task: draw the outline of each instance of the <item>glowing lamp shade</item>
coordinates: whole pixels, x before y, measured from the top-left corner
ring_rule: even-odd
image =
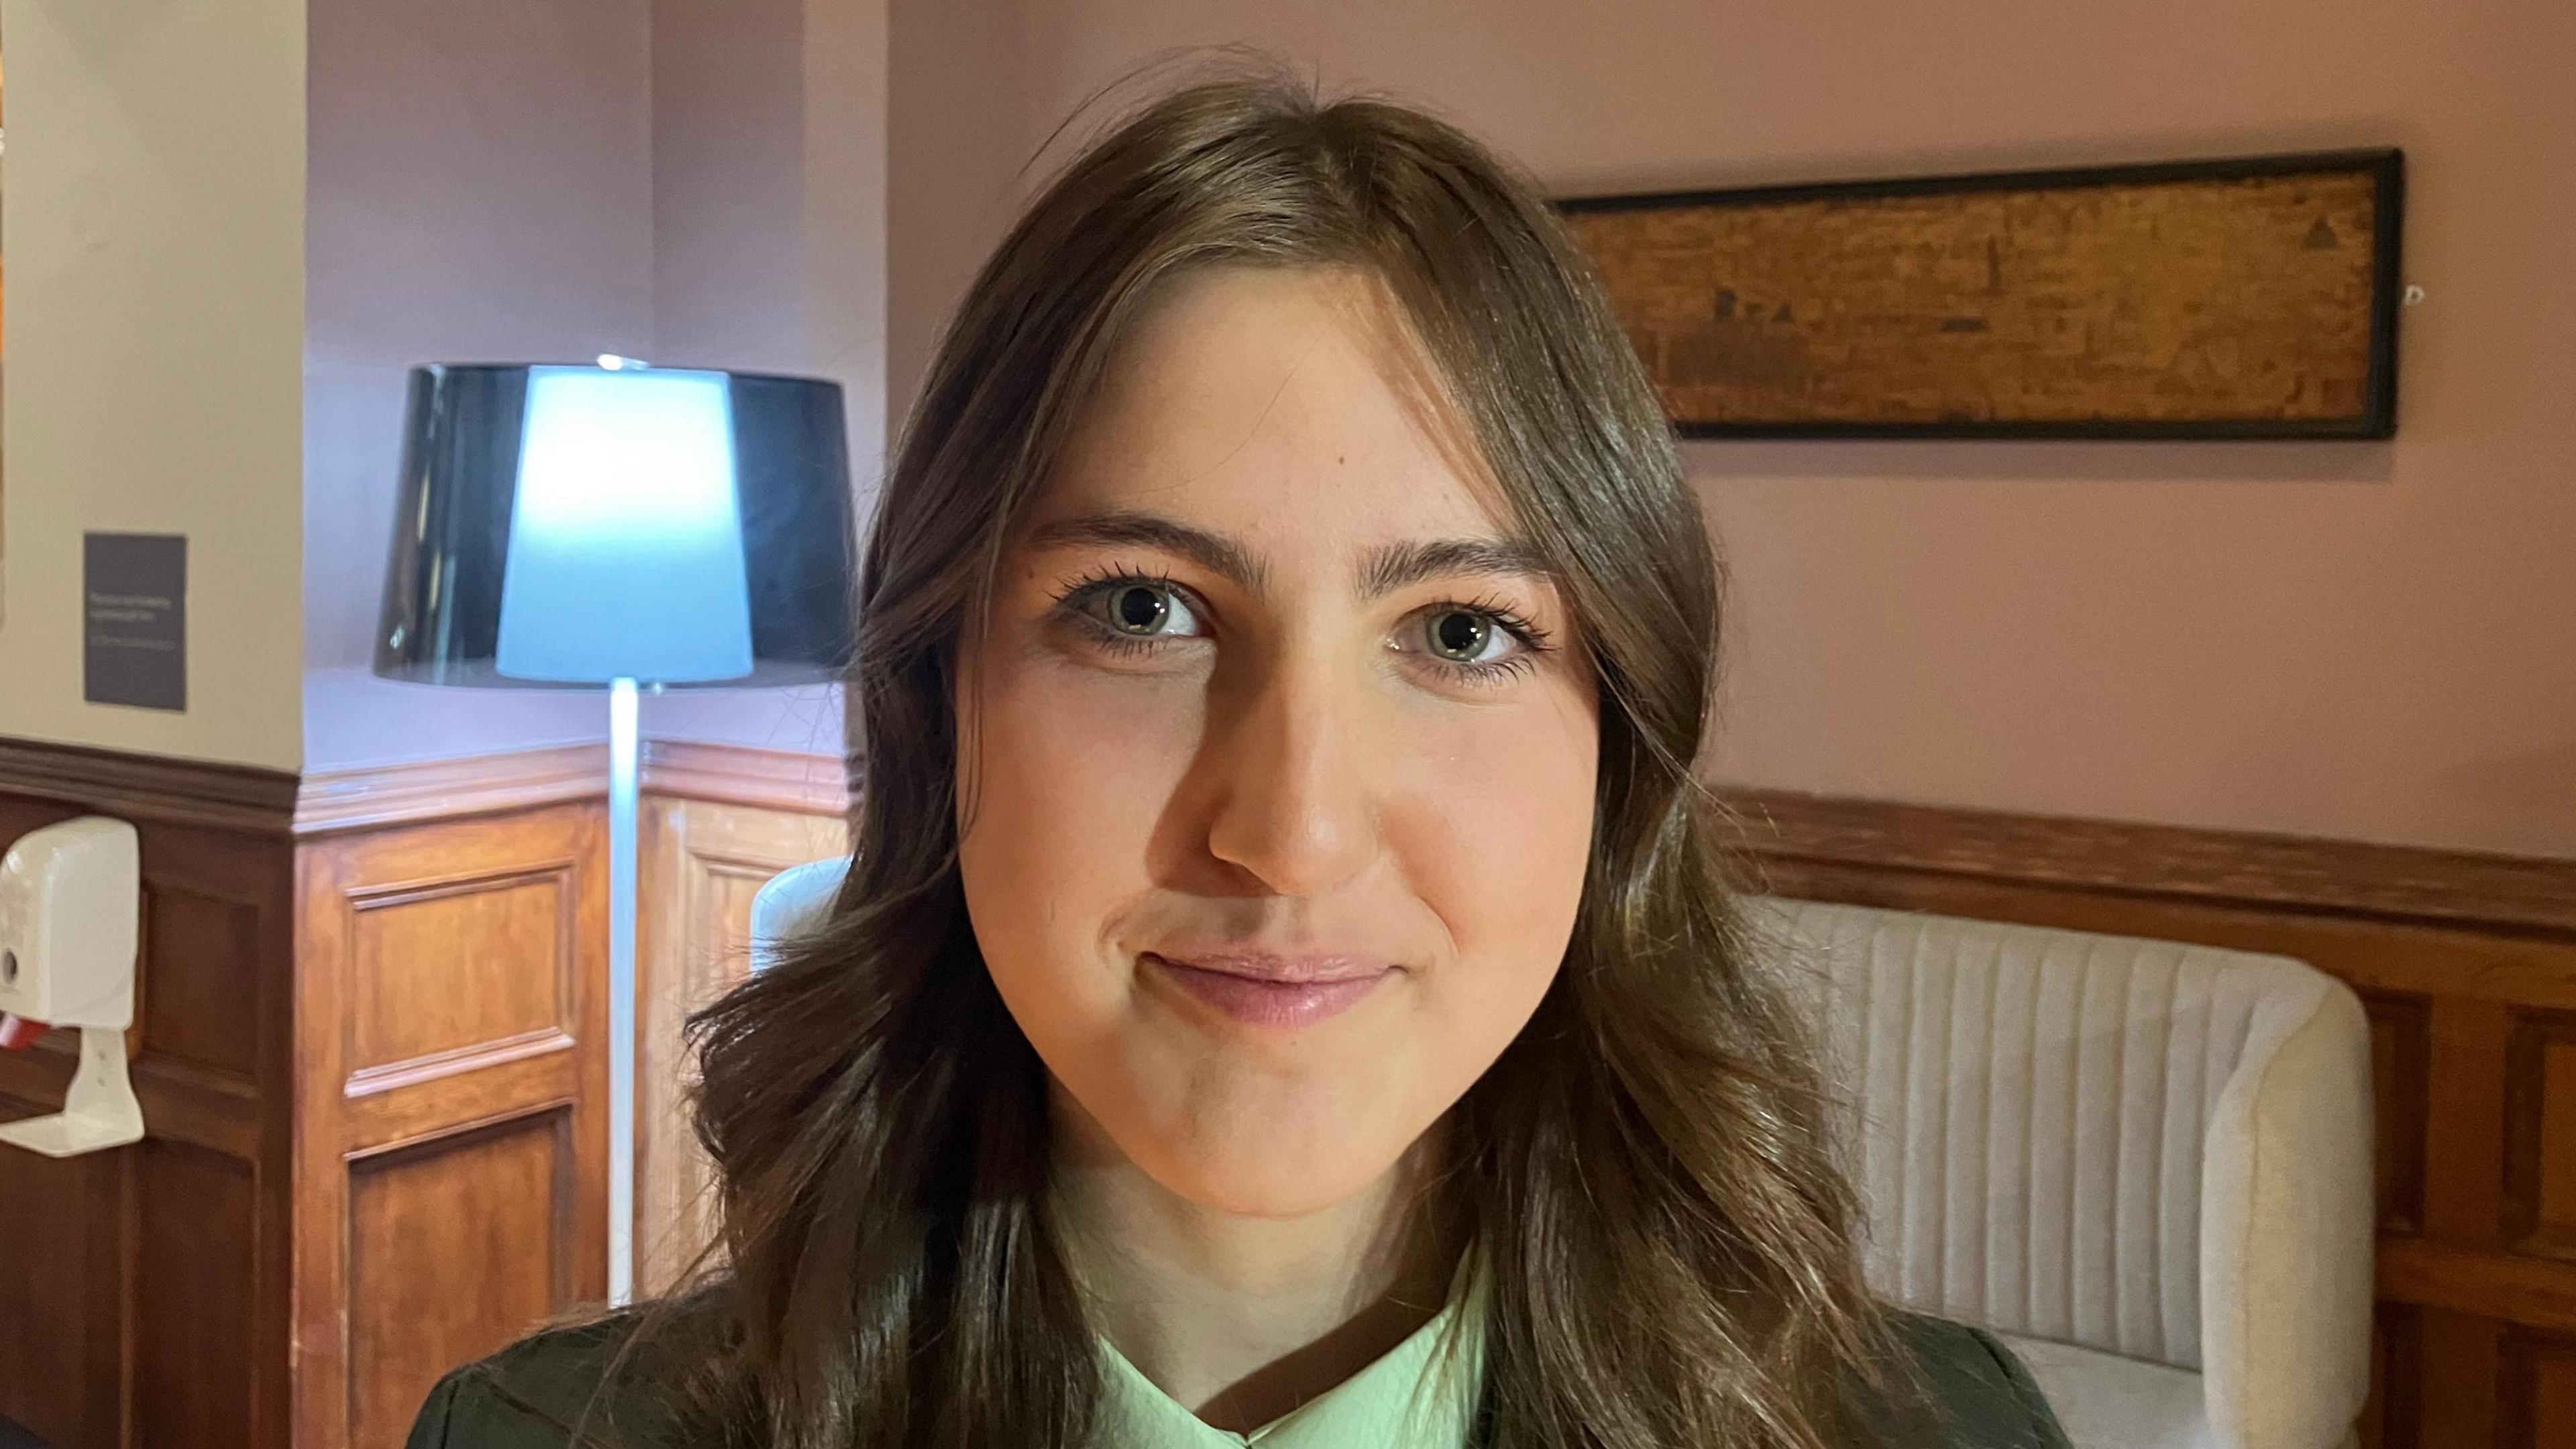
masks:
[[[512,528],[503,580],[495,669],[504,677],[603,683],[622,676],[667,682],[740,680],[753,670],[746,563],[735,487],[729,382],[716,372],[531,367]]]
[[[816,379],[620,364],[612,365],[429,366],[414,370],[399,509],[374,665],[380,676],[418,682],[500,688],[598,688],[619,679],[677,688],[807,683],[833,678],[848,655],[853,522],[839,387]]]

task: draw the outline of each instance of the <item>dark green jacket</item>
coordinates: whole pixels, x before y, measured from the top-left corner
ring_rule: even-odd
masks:
[[[544,1332],[447,1375],[430,1393],[409,1438],[407,1449],[567,1449],[573,1424],[591,1403],[621,1328],[603,1325]],[[1947,1430],[1887,1431],[1879,1442],[1905,1449],[2069,1449],[2066,1437],[2024,1366],[2003,1344],[1984,1331],[1916,1314],[1901,1319],[1902,1338],[1921,1369]],[[686,1449],[646,1406],[610,1396],[592,1412],[590,1427],[602,1449]],[[618,1431],[612,1436],[600,1419],[604,1410]]]

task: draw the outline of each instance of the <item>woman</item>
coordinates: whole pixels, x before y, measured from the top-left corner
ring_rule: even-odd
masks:
[[[1829,1161],[1816,1085],[1783,1002],[1754,969],[1715,865],[1714,820],[1688,772],[1710,715],[1719,593],[1715,563],[1654,396],[1597,287],[1531,186],[1451,127],[1375,100],[1321,104],[1290,82],[1227,79],[1171,94],[1090,149],[1033,205],[982,271],[946,337],[881,498],[868,549],[853,697],[867,759],[853,870],[823,931],[697,1018],[699,1131],[721,1174],[723,1265],[664,1303],[530,1340],[444,1380],[420,1416],[415,1449],[597,1445],[909,1449],[1005,1446],[1592,1446],[2063,1445],[2027,1374],[1992,1338],[1873,1305],[1856,1269],[1852,1195]]]

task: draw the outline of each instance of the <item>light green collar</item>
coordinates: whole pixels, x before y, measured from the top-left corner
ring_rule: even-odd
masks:
[[[1103,1337],[1097,1341],[1104,1361],[1101,1416],[1091,1442],[1100,1449],[1243,1449],[1459,1449],[1467,1443],[1483,1371],[1484,1279],[1463,1262],[1441,1311],[1388,1352],[1340,1384],[1248,1434],[1214,1429],[1162,1391]]]

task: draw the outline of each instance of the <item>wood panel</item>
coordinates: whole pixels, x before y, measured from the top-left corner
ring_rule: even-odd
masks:
[[[255,1080],[260,1025],[258,993],[245,991],[215,972],[155,972],[139,993],[135,1009],[144,1037],[157,1053],[208,1072],[246,1082]],[[259,906],[192,891],[166,880],[146,888],[140,941],[144,957],[152,957],[157,942],[231,961],[256,960],[262,921]]]
[[[637,1209],[638,1283],[648,1292],[675,1284],[713,1236],[712,1173],[688,1123],[687,1096],[692,1076],[681,1033],[687,1013],[712,1000],[749,970],[749,911],[758,888],[784,868],[845,852],[847,835],[835,798],[791,797],[794,810],[667,794],[675,788],[704,787],[707,792],[740,800],[752,787],[712,776],[703,759],[695,776],[660,778],[642,804],[640,852],[642,914],[639,923],[639,1141]]]
[[[134,1165],[135,1260],[132,1325],[138,1371],[133,1394],[133,1434],[136,1444],[242,1449],[267,1441],[253,1437],[263,1418],[253,1405],[260,1347],[249,1335],[224,1330],[256,1275],[259,1246],[252,1233],[254,1180],[249,1165],[231,1156],[180,1143],[146,1140]]]
[[[2361,1427],[2361,1449],[2416,1449],[2421,1423],[2420,1390],[2423,1378],[2422,1349],[2422,1311],[2412,1305],[2381,1303],[2376,1308],[2371,1349],[2369,1405]]]
[[[356,1078],[421,1068],[458,1053],[497,1050],[531,1037],[569,1037],[575,954],[572,902],[567,897],[576,875],[574,862],[548,862],[528,872],[442,881],[421,888],[369,893],[352,901],[350,991],[343,1065]]]
[[[2576,1011],[2516,1011],[2509,1021],[2505,1063],[2507,1089],[2504,1187],[2505,1240],[2513,1251],[2576,1262]]]
[[[0,739],[0,847],[31,829],[92,810],[135,821],[142,840],[142,954],[129,1056],[149,1135],[143,1145],[65,1162],[0,1151],[0,1218],[18,1235],[0,1256],[0,1409],[63,1449],[332,1449],[397,1442],[430,1372],[496,1346],[539,1317],[604,1291],[604,752],[584,747],[310,777]],[[0,1057],[0,1118],[56,1110],[76,1059],[69,1041],[55,1038]],[[748,771],[783,778],[784,761]]]
[[[446,1370],[498,1347],[496,1340],[559,1310],[574,1298],[582,1197],[570,1109],[558,1107],[508,1119],[495,1126],[361,1157],[350,1163],[346,1244],[349,1311],[346,1416],[352,1445],[399,1445],[429,1388]]]
[[[1727,797],[1743,827],[1745,884],[1780,894],[2171,939],[2292,955],[2345,979],[2361,994],[2372,1028],[2380,1236],[2374,1390],[2362,1429],[2366,1445],[2530,1449],[2568,1443],[2569,1343],[2576,1343],[2576,863],[2092,821],[2067,821],[1737,790]]]
[[[423,823],[309,834],[298,865],[302,1039],[298,1288],[300,1359],[295,1395],[298,1448],[394,1449],[437,1373],[510,1342],[545,1317],[605,1294],[606,908],[604,808],[580,802]]]
[[[12,1251],[0,1254],[0,1414],[16,1419],[47,1443],[66,1449],[116,1443],[125,1391],[121,1352],[127,1240],[122,1215],[127,1202],[128,1152],[55,1161],[15,1152],[0,1162],[0,1218],[16,1236]],[[33,1115],[53,1107],[0,1097],[0,1120]]]
[[[2375,1182],[2378,1221],[2387,1232],[2412,1233],[2423,1225],[2425,1148],[2429,1133],[2427,1089],[2430,1078],[2429,1001],[2423,995],[2366,991],[2360,994],[2371,1029],[2372,1065],[2376,1131]]]
[[[2517,1329],[2505,1333],[2498,1358],[2504,1387],[2499,1406],[2499,1443],[2557,1446],[2576,1445],[2576,1336],[2539,1333]]]

